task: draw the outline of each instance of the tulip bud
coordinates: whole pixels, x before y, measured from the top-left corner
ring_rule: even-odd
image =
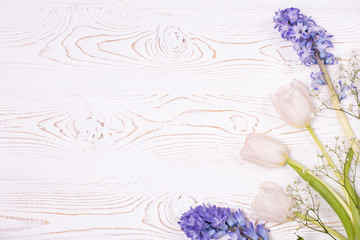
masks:
[[[294,80],[290,83],[286,84],[279,88],[277,92],[270,95],[271,100],[273,105],[280,116],[291,125],[298,128],[304,128],[308,126],[311,122],[314,115],[314,111],[310,96],[306,88],[299,80]]]
[[[240,153],[242,159],[256,164],[261,166],[268,167],[278,167],[284,164],[287,160],[288,156],[288,152],[284,144],[277,140],[264,134],[256,133],[252,133],[246,137],[245,143]]]
[[[289,199],[289,195],[279,186],[274,183],[270,182],[266,182],[260,185],[259,193],[253,200],[251,205],[252,213],[252,218],[267,221],[281,223],[289,221],[293,215],[290,210],[294,207],[294,201],[291,199]]]

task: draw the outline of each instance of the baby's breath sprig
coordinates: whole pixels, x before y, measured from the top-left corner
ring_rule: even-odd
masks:
[[[349,199],[355,206],[359,212],[360,208],[360,200],[356,191],[357,191],[355,186],[356,176],[358,166],[359,156],[354,154],[352,149],[349,143],[346,139],[336,138],[336,143],[334,147],[329,149],[329,153],[336,157],[338,161],[341,165],[341,169],[343,174],[344,179],[345,179],[343,187],[349,191],[349,188],[346,188],[346,183],[350,184],[354,192],[354,197],[348,191]]]
[[[356,196],[358,196],[355,185],[357,171],[359,158],[354,155],[351,147],[346,139],[338,137],[336,137],[334,146],[332,147],[327,146],[326,149],[329,154],[334,159],[336,159],[336,162],[339,163],[338,170],[337,170],[344,180],[345,181],[340,181],[337,176],[333,174],[333,169],[325,161],[323,156],[321,155],[318,156],[319,162],[318,166],[314,167],[319,176],[323,178],[327,178],[333,180],[333,182],[341,186],[345,191],[345,196],[348,196],[348,202],[351,201],[355,208],[359,210],[360,208],[360,199]],[[352,190],[354,194],[350,194]],[[351,188],[348,187],[351,186]]]
[[[299,226],[296,230],[295,235],[301,229],[306,227],[311,229],[315,231],[321,232],[327,234],[334,239],[342,239],[343,237],[333,229],[325,225],[320,216],[320,199],[319,195],[313,192],[310,187],[308,182],[305,182],[301,180],[298,180],[288,186],[287,190],[290,197],[294,202],[294,207],[291,211],[295,216],[294,220],[298,222]]]

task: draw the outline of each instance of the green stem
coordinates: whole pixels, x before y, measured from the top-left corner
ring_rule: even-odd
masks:
[[[287,162],[304,180],[308,182],[310,186],[322,196],[338,216],[344,227],[347,234],[348,240],[356,240],[354,231],[352,214],[350,209],[343,199],[331,188],[324,182],[318,177],[313,175],[310,171],[300,164],[292,159],[288,158]]]
[[[306,221],[316,225],[319,227],[323,228],[329,233],[335,237],[341,240],[347,240],[347,238],[346,238],[333,229],[327,226],[323,225],[322,225],[315,219],[309,216],[306,216],[302,214],[297,212],[295,215],[297,217],[305,220]]]
[[[344,112],[339,109],[341,109],[340,104],[339,98],[336,92],[329,75],[326,67],[324,63],[321,59],[318,54],[315,54],[316,60],[321,72],[323,72],[323,77],[326,83],[329,94],[334,108],[337,109],[336,113],[345,134],[349,140],[350,144],[354,151],[354,153],[358,158],[360,149],[359,145],[355,140],[355,135],[346,116]]]
[[[335,171],[336,167],[334,163],[329,155],[326,151],[321,142],[315,133],[311,126],[312,125],[309,125],[306,127],[312,137],[316,143],[322,153],[326,159],[330,167],[334,169],[335,173],[335,174],[339,175],[339,174],[336,170]],[[340,174],[340,179],[342,179],[342,177]]]
[[[349,198],[348,193],[345,188],[344,185],[344,181],[343,177],[339,171],[337,169],[329,154],[327,153],[320,140],[315,133],[311,126],[312,125],[309,125],[306,127],[312,137],[316,143],[322,153],[326,159],[328,163],[328,164],[332,169],[334,173],[339,180],[339,182],[342,187],[343,192],[346,199],[349,204]]]

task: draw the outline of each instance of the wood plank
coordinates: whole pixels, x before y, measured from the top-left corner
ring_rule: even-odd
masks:
[[[0,48],[3,53],[0,57],[1,79],[1,89],[12,90],[51,91],[56,92],[60,90],[73,91],[85,91],[95,89],[107,91],[170,90],[207,90],[242,91],[245,83],[246,91],[257,92],[259,88],[270,89],[290,79],[309,79],[309,73],[317,68],[312,66],[307,72],[300,64],[296,55],[291,49],[290,44],[280,39],[273,27],[272,19],[274,8],[255,8],[229,5],[211,5],[201,8],[180,5],[169,5],[164,8],[124,4],[124,6],[76,6],[68,5],[18,8],[8,11],[4,7],[3,14],[6,19],[0,39]],[[339,10],[325,9],[320,12],[306,8],[302,10],[311,15],[316,12],[317,19],[334,37],[335,45],[334,54],[346,57],[354,46],[359,43],[360,31],[354,24],[360,20],[360,14],[357,8]],[[29,74],[33,80],[27,81]]]
[[[240,208],[249,214],[249,206],[247,202],[251,201],[250,195],[242,195],[240,188],[234,188],[232,181],[215,182],[210,186],[205,182],[190,182],[192,188],[179,188],[176,192],[172,185],[163,181],[155,183],[133,182],[60,182],[50,182],[12,181],[9,186],[8,194],[1,197],[1,203],[0,207],[2,214],[0,218],[7,228],[1,227],[1,236],[5,239],[63,239],[70,238],[83,239],[88,238],[93,239],[105,237],[111,239],[186,239],[178,227],[176,222],[184,211],[194,204],[205,203],[217,204],[222,207],[231,204],[233,209]],[[279,239],[292,238],[293,232],[296,228],[296,222],[284,224],[275,224],[267,223],[273,239]],[[310,232],[304,233],[307,238],[316,237],[321,235]],[[340,229],[339,223],[330,222],[330,226]],[[230,183],[224,187],[225,182]]]

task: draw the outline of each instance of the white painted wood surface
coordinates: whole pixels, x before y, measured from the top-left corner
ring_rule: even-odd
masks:
[[[285,142],[291,152],[291,156],[310,167],[316,163],[317,150],[307,132],[287,126],[276,114],[269,101],[268,95],[284,83],[296,78],[310,86],[309,75],[316,67],[306,68],[300,64],[289,43],[282,40],[273,28],[272,17],[277,8],[290,7],[286,1],[175,1],[47,1],[19,1],[1,0],[0,5],[0,186],[0,239],[41,240],[80,239],[95,240],[154,240],[163,239],[176,240],[187,239],[176,224],[182,213],[195,204],[208,203],[242,209],[250,216],[250,200],[257,194],[259,182],[271,180],[285,186],[296,178],[289,167],[271,170],[253,166],[241,160],[239,154],[246,135],[252,132],[265,132]],[[360,4],[356,1],[322,1],[299,1],[294,4],[334,35],[335,54],[346,58],[352,49],[360,47]],[[334,113],[321,113],[314,123],[314,127],[324,141],[332,143],[334,135],[341,135]],[[297,239],[293,234],[298,225],[293,222],[285,224],[265,223],[271,231],[271,239]],[[330,211],[325,211],[326,223],[341,231],[341,224]],[[305,239],[330,239],[313,231],[299,231]],[[356,132],[360,131],[359,123],[353,121]]]

